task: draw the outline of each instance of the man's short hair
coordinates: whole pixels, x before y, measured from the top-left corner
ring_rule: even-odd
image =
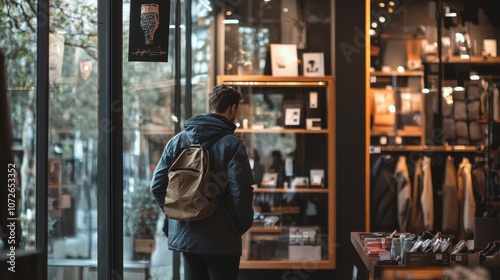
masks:
[[[218,113],[222,113],[226,111],[230,107],[235,104],[239,105],[243,98],[241,93],[232,87],[224,84],[220,84],[212,88],[208,96],[209,97],[208,102],[209,108],[209,112]]]

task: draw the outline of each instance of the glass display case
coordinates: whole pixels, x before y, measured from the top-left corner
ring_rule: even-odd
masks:
[[[254,225],[243,237],[243,251],[241,268],[252,269],[265,268],[269,269],[302,267],[308,263],[319,269],[335,269],[335,210],[334,206],[335,186],[335,129],[334,80],[331,76],[321,77],[223,76],[218,76],[218,82],[233,86],[242,93],[244,99],[242,103],[236,121],[238,127],[235,133],[241,137],[246,144],[255,179],[254,192]]]

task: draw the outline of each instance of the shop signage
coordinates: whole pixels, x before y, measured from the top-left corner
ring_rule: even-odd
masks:
[[[130,5],[130,25],[129,48],[129,61],[168,62],[169,30],[170,0],[131,0]]]

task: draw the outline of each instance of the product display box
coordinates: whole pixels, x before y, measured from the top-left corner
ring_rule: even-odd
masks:
[[[452,266],[459,265],[469,267],[474,267],[479,265],[480,263],[480,256],[479,254],[471,253],[458,253],[456,254],[451,254],[450,259],[450,265]]]
[[[317,245],[290,245],[289,248],[289,260],[294,260],[315,261],[320,261],[321,259],[321,246]]]
[[[418,252],[405,252],[404,264],[408,266],[450,266],[450,253],[446,252],[442,253],[432,252],[428,253]]]
[[[316,238],[320,231],[319,227],[289,227],[289,260],[296,260],[317,261],[321,260],[321,247],[318,243]]]
[[[430,253],[429,254],[429,264],[432,266],[449,266],[450,264],[450,253],[448,252],[441,252],[437,253],[434,252]]]
[[[417,252],[406,252],[405,255],[404,260],[404,264],[408,266],[429,266],[430,262],[430,255],[429,253]]]

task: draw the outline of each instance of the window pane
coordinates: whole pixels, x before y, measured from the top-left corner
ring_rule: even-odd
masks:
[[[180,121],[181,117],[176,115],[174,97],[175,90],[174,69],[174,49],[175,45],[173,28],[174,22],[175,1],[171,1],[168,58],[168,62],[128,62],[130,19],[130,3],[124,3],[123,13],[124,44],[123,85],[124,111],[123,122],[124,126],[123,153],[123,182],[124,188],[123,221],[124,227],[123,236],[124,244],[123,248],[124,270],[125,278],[130,277],[137,279],[171,279],[173,275],[173,253],[168,250],[166,235],[162,232],[163,220],[163,215],[160,208],[153,199],[149,188],[153,172],[167,142],[174,135],[175,121]]]
[[[193,1],[192,6],[192,32],[191,36],[192,42],[192,55],[193,61],[192,86],[192,111],[193,115],[201,114],[207,112],[207,94],[211,86],[210,83],[210,77],[213,77],[213,69],[211,69],[212,61],[211,53],[213,50],[213,33],[215,21],[211,8],[203,1]]]
[[[78,279],[78,275],[93,278],[89,268],[97,266],[97,142],[98,131],[97,114],[98,104],[97,83],[97,1],[88,1],[59,0],[50,2],[49,66],[49,105],[48,190],[48,237],[49,279]]]
[[[36,247],[35,238],[36,234],[35,219],[35,190],[36,178],[35,171],[36,151],[34,146],[36,133],[36,89],[33,87],[36,83],[36,15],[32,12],[31,7],[36,10],[36,4],[23,1],[8,6],[0,5],[0,44],[6,60],[4,65],[6,81],[9,112],[1,112],[10,114],[10,124],[12,132],[12,147],[2,147],[2,149],[12,149],[13,157],[11,164],[15,165],[16,174],[17,176],[15,197],[16,203],[14,207],[10,207],[7,195],[4,201],[0,202],[3,207],[15,208],[13,218],[19,219],[15,232],[17,244],[8,243],[3,245],[17,245],[21,248],[32,250]],[[8,173],[13,175],[13,170],[9,168]],[[3,234],[12,235],[10,231]],[[6,220],[2,219],[1,224]]]

